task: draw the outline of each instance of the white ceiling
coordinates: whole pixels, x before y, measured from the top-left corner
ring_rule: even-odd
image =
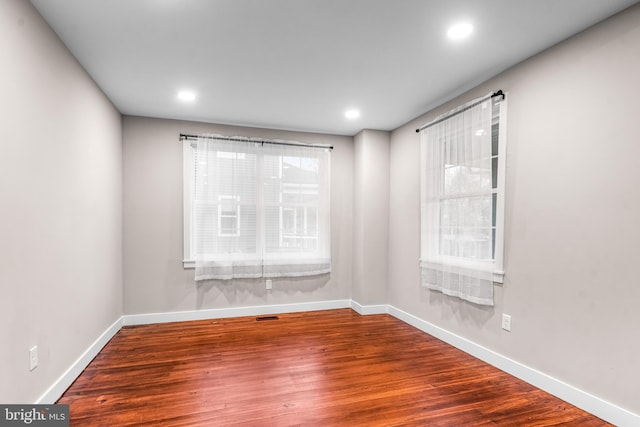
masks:
[[[364,128],[392,130],[432,108],[525,59],[639,1],[636,0],[82,0],[30,0],[122,114],[351,135]],[[475,25],[472,37],[454,42],[445,36],[449,25],[464,19]],[[195,103],[177,102],[176,93],[185,87],[198,93]],[[359,108],[361,117],[350,121],[343,116],[346,109]]]

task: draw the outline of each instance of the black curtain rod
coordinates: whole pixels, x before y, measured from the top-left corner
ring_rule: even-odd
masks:
[[[499,90],[486,97],[481,99],[474,103],[462,109],[432,122],[426,124],[416,130],[417,133],[432,126],[442,122],[452,117],[470,109],[478,105],[487,100],[492,98],[501,96],[503,101],[506,97],[502,90]]]
[[[186,134],[180,133],[180,141],[186,140],[193,141],[199,138],[213,139],[237,142],[250,142],[262,144],[269,144],[291,146],[295,146],[311,148],[319,148],[333,150],[334,147],[330,145],[316,145],[282,141],[278,141],[263,139],[237,138],[230,137],[207,135],[198,135]]]

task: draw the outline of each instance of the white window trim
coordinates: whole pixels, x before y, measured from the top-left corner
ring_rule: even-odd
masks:
[[[506,168],[507,146],[507,121],[508,107],[507,103],[508,93],[505,93],[500,107],[499,126],[498,149],[498,163],[496,213],[496,233],[495,246],[494,277],[493,281],[500,284],[504,283],[504,239],[505,217]]]
[[[431,257],[428,259],[421,259],[421,262],[432,262],[436,264],[442,264],[471,269],[477,271],[493,271],[493,283],[504,284],[504,232],[506,172],[507,124],[507,92],[505,95],[501,101],[499,120],[498,151],[498,164],[496,198],[496,225],[495,256],[495,260],[475,260],[466,258],[447,256]]]
[[[192,234],[192,204],[191,202],[194,182],[193,159],[193,148],[190,141],[184,139],[183,144],[183,268],[188,269],[195,269],[195,260],[193,256],[193,250],[191,238]]]
[[[183,147],[183,262],[183,269],[195,269],[196,265],[195,252],[192,239],[193,233],[193,221],[192,198],[195,187],[195,172],[193,166],[195,149],[193,142],[185,139],[182,143]],[[319,235],[319,221],[318,216],[320,213],[319,208],[316,214],[316,233],[312,236],[303,236],[306,238],[313,238],[317,239]],[[299,258],[301,263],[306,262],[306,255],[302,254],[299,255],[290,253],[286,255],[293,260]],[[240,221],[240,206],[238,204],[238,221]],[[238,259],[237,253],[233,258]],[[269,262],[269,256],[265,259]],[[240,222],[238,222],[238,227],[240,227]]]

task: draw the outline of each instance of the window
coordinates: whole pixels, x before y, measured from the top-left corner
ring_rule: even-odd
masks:
[[[305,170],[315,170],[317,166],[314,159],[286,157],[282,159],[283,177],[290,180],[282,183],[281,203],[279,207],[279,246],[294,251],[299,249],[306,250],[312,250],[317,247],[318,235],[318,207],[313,204],[305,203],[318,198],[319,186],[314,183],[296,182],[294,174],[304,173]]]
[[[493,305],[493,282],[502,282],[503,276],[502,254],[503,250],[504,195],[506,116],[506,102],[502,95],[472,101],[438,118],[422,129],[421,136],[421,260],[422,282],[425,287],[481,304]]]
[[[296,145],[265,144],[249,140],[220,137],[207,137],[184,142],[184,171],[185,175],[184,204],[185,231],[184,266],[196,268],[196,280],[256,277],[303,276],[330,273],[330,236],[329,219],[330,149]]]

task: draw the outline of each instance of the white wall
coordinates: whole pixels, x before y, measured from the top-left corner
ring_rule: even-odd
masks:
[[[363,130],[354,137],[354,243],[352,292],[354,301],[362,305],[378,305],[387,303],[389,198],[389,158],[390,132],[375,130]]]
[[[640,414],[640,401],[637,395],[640,367],[638,363],[640,319],[640,288],[635,270],[640,258],[640,167],[640,121],[638,117],[640,62],[640,5],[635,7],[515,67],[450,102],[394,131],[391,139],[390,194],[389,303],[420,318],[631,411]],[[496,287],[495,308],[481,307],[420,288],[419,263],[419,137],[414,130],[440,113],[473,98],[501,88],[509,93],[506,199],[505,285]],[[502,312],[512,315],[512,332],[501,331],[500,320]]]
[[[353,138],[348,137],[281,131],[137,117],[123,117],[124,164],[124,297],[126,314],[135,314],[313,302],[349,299],[351,295],[353,176]],[[212,133],[235,136],[254,136],[274,139],[279,138],[313,144],[327,144],[335,146],[331,157],[332,179],[331,185],[332,235],[332,272],[330,276],[294,279],[273,279],[273,289],[266,292],[264,280],[210,281],[197,285],[193,279],[194,269],[183,269],[183,219],[182,215],[183,203],[182,146],[179,140],[179,133],[197,134]]]
[[[121,116],[29,3],[22,0],[1,0],[0,6],[0,206],[0,403],[24,403],[36,401],[122,313],[121,166]],[[28,351],[34,344],[39,346],[39,366],[30,373]]]

